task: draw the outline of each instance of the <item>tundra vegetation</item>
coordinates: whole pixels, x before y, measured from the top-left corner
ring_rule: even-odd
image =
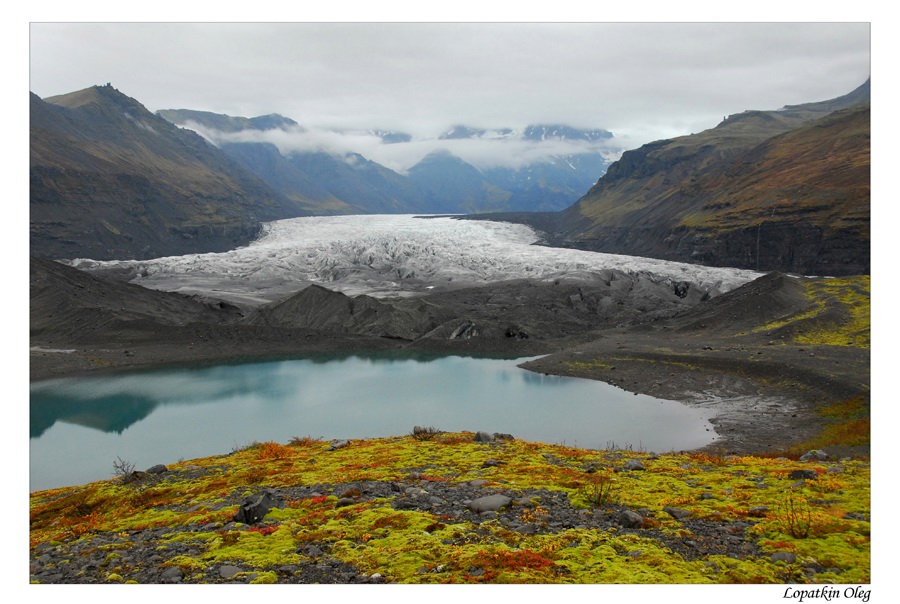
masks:
[[[430,429],[427,439],[415,433],[399,437],[330,442],[311,437],[295,438],[288,443],[258,442],[225,455],[179,462],[158,473],[133,472],[85,485],[31,493],[31,560],[51,552],[61,575],[76,569],[76,582],[158,582],[167,570],[186,583],[223,582],[223,568],[241,569],[226,580],[245,582],[302,582],[303,572],[327,559],[353,568],[367,581],[407,583],[864,583],[870,582],[870,466],[865,460],[799,460],[799,456],[730,456],[713,452],[651,453],[622,449],[594,450],[500,438],[481,443],[473,433],[446,433]],[[234,521],[242,505],[264,493],[274,504],[253,524]],[[471,508],[472,492],[479,496],[506,495],[499,510],[483,512]],[[101,554],[102,562],[90,565],[78,559]],[[453,501],[454,488],[466,495],[466,501]]]

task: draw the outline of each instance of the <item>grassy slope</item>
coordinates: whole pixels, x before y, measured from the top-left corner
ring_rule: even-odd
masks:
[[[771,139],[723,170],[718,170],[699,178],[697,197],[705,200],[702,206],[682,215],[680,225],[719,231],[729,231],[768,221],[793,222],[807,222],[828,230],[851,229],[863,240],[869,239],[870,106],[865,106],[839,112],[812,124]]]
[[[870,142],[869,104],[848,110],[841,111],[808,125],[783,133],[788,126],[779,122],[768,128],[758,123],[759,116],[743,117],[737,121],[728,120],[718,127],[701,133],[658,143],[659,148],[646,152],[639,170],[623,178],[604,178],[577,206],[578,211],[598,228],[650,223],[672,224],[716,232],[726,232],[754,225],[764,220],[786,222],[804,221],[828,229],[853,226],[868,238]],[[754,128],[740,128],[744,122],[751,122]],[[619,171],[611,167],[613,177]]]

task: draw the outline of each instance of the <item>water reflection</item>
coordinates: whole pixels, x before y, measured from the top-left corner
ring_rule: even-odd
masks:
[[[287,442],[291,437],[360,438],[408,434],[414,425],[433,426],[447,431],[480,430],[509,433],[528,440],[601,448],[613,443],[660,451],[694,448],[707,444],[713,436],[705,412],[672,402],[637,396],[601,382],[536,374],[515,367],[524,360],[447,357],[404,357],[395,354],[364,357],[322,358],[173,370],[39,382],[31,387],[31,468],[32,490],[108,478],[111,460],[121,457],[141,467],[188,458],[225,453],[232,448],[255,441]]]

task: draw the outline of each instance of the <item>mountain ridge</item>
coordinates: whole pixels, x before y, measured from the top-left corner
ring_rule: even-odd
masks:
[[[181,129],[147,111],[140,103],[106,84],[43,100],[32,93],[30,100],[30,245],[32,255],[48,257],[143,258],[206,251],[223,251],[249,242],[258,234],[261,222],[306,214],[300,205],[282,196],[195,133]]]

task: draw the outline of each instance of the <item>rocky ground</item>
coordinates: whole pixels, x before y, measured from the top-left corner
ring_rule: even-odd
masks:
[[[690,542],[658,529],[642,529],[644,515],[650,517],[650,510],[642,509],[632,513],[626,506],[612,505],[596,510],[574,508],[566,492],[543,489],[513,489],[484,487],[486,481],[477,479],[466,483],[450,484],[424,481],[396,482],[368,481],[268,489],[246,499],[249,506],[263,498],[274,506],[284,506],[284,501],[323,498],[353,492],[351,497],[339,497],[332,505],[344,507],[378,499],[390,499],[393,510],[415,510],[435,515],[444,526],[470,522],[474,533],[486,538],[491,533],[479,526],[490,521],[518,534],[559,533],[571,529],[605,531],[610,529],[657,540],[688,560],[701,559],[711,555],[720,555],[736,559],[767,554],[744,534],[753,523],[738,520],[726,522],[684,518],[681,525],[693,535]],[[114,535],[97,535],[65,547],[43,542],[34,548],[31,579],[43,583],[108,583],[112,568],[133,567],[127,579],[140,583],[246,583],[256,581],[265,571],[243,564],[213,564],[201,572],[189,573],[165,562],[180,556],[200,558],[207,548],[201,541],[182,540],[165,547],[165,554],[160,554],[159,545],[172,531],[171,527],[140,530],[130,536],[128,548]],[[380,573],[367,574],[357,567],[334,558],[329,543],[321,542],[299,544],[296,549],[299,561],[274,567],[274,574],[278,583],[384,583],[390,581]],[[249,531],[254,526],[233,521],[184,528],[191,533]],[[537,509],[541,517],[537,522],[523,521],[523,511]],[[472,567],[465,574],[476,580],[485,574],[484,568]],[[422,566],[421,573],[439,577],[443,568]],[[445,546],[462,545],[468,537],[446,540]],[[119,554],[111,560],[110,551]],[[636,549],[631,555],[641,556]]]

